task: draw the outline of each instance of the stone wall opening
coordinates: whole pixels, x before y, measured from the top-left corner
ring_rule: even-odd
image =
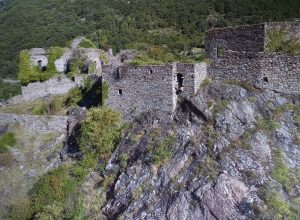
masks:
[[[122,89],[121,88],[120,90],[119,88],[118,93],[121,97],[123,93]]]
[[[177,89],[176,93],[177,95],[181,93],[183,90],[183,84],[184,78],[182,73],[177,73]]]
[[[217,51],[216,52],[217,58],[219,58],[223,56],[225,52],[225,47],[222,45],[218,44],[216,49]]]
[[[149,71],[150,74],[153,74],[153,70],[151,68]]]
[[[270,82],[268,81],[270,80],[266,77],[263,77],[263,81],[266,83]]]

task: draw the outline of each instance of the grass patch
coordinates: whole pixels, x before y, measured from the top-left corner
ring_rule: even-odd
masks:
[[[286,38],[287,35],[285,31],[280,29],[278,30],[274,30],[267,33],[269,40],[268,45],[267,43],[266,50],[269,52],[283,52],[290,55],[300,55],[300,44],[295,37]]]
[[[221,100],[221,101],[215,104],[213,108],[212,113],[213,120],[215,120],[216,119],[218,114],[226,109],[229,104],[230,103],[226,100]]]
[[[8,148],[14,146],[16,143],[17,142],[13,132],[8,132],[6,133],[1,136],[0,137],[0,153],[4,153],[8,152]]]
[[[196,170],[196,172],[201,174],[202,176],[207,177],[208,177],[209,180],[214,180],[219,174],[218,164],[213,158],[209,157],[201,161],[199,165]]]
[[[194,63],[203,61],[205,58],[205,54],[203,53],[193,54],[189,53],[187,54],[183,54],[173,53],[172,51],[165,47],[159,46],[152,46],[154,47],[150,47],[146,48],[146,51],[142,52],[139,53],[136,57],[131,63],[133,65],[156,65],[175,62],[188,63]]]
[[[241,87],[250,92],[256,93],[260,91],[260,90],[254,87],[253,83],[252,83],[248,81],[231,80],[225,80],[224,82],[228,84],[235,85]]]
[[[169,135],[166,139],[162,140],[157,146],[151,148],[152,158],[152,160],[155,165],[159,165],[164,164],[169,161],[170,157],[171,159],[172,154],[170,150],[170,146],[175,142],[176,138],[174,135]]]
[[[67,167],[61,167],[52,171],[40,178],[40,180],[36,183],[31,191],[32,203],[32,209],[37,212],[47,205],[51,205],[55,202],[64,203],[66,200],[69,193],[75,190],[75,183],[70,177],[66,168]]]
[[[274,131],[276,129],[280,128],[281,126],[280,124],[276,122],[271,118],[266,118],[258,117],[256,118],[256,122],[257,130],[260,131],[264,131],[268,133],[270,133]]]
[[[271,173],[271,177],[277,181],[278,182],[282,184],[284,188],[287,192],[291,192],[293,188],[297,181],[295,177],[292,175],[292,171],[285,165],[284,160],[284,154],[282,150],[276,150],[273,155],[273,159],[275,166]]]
[[[109,61],[107,57],[103,51],[100,51],[99,59],[102,61],[103,61],[104,64],[108,64]]]

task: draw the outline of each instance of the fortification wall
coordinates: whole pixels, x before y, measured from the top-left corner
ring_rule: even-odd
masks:
[[[226,50],[238,51],[253,52],[258,52],[264,50],[264,45],[265,33],[264,24],[257,24],[259,25],[239,26],[241,27],[223,28],[215,29],[211,30],[206,33],[205,42],[205,46],[208,57],[212,59],[216,59],[218,54],[218,46]]]
[[[284,93],[300,94],[300,56],[292,56],[284,54],[277,54],[264,54],[260,60],[261,72],[260,80],[257,82],[257,86],[264,88],[273,90]]]
[[[284,93],[295,94],[300,94],[300,57],[283,54],[269,54],[261,52],[259,53],[251,53],[232,51],[226,51],[222,57],[212,62],[208,69],[208,73],[213,79],[222,80],[234,80],[249,81],[253,83],[258,87],[273,90]]]
[[[171,113],[173,105],[172,100],[172,65],[157,65],[153,66],[123,66],[118,69],[113,67],[103,67],[103,79],[109,83],[109,96],[106,104],[123,113],[124,119],[146,111],[150,109],[154,109],[162,111],[166,113]]]
[[[24,101],[29,101],[33,100],[50,95],[58,95],[67,93],[73,88],[82,84],[83,78],[84,77],[80,76],[75,77],[74,81],[68,78],[64,75],[62,75],[50,79],[44,82],[40,82],[30,83],[30,84],[26,86],[22,86],[22,94]]]
[[[34,131],[43,132],[66,132],[67,128],[67,121],[68,117],[60,116],[40,116],[26,115],[22,115],[10,114],[0,113],[0,124],[7,124],[18,123],[23,127],[30,130]]]
[[[176,107],[178,94],[189,97],[195,94],[202,82],[207,77],[207,67],[206,63],[192,64],[180,64],[172,63],[174,64],[138,66],[122,66],[118,67],[110,66],[103,66],[103,80],[109,82],[109,96],[106,104],[123,113],[124,118],[130,115],[131,117],[142,112],[144,112],[150,109],[158,110],[167,114],[171,115]]]
[[[228,79],[243,80],[248,80],[254,82],[258,79],[260,75],[260,71],[261,67],[258,61],[261,57],[261,53],[251,53],[232,51],[225,51],[222,57],[212,62],[208,69],[208,72],[211,77],[218,80]]]

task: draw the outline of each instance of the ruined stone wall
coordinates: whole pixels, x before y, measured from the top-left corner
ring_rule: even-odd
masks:
[[[173,105],[172,100],[172,65],[155,65],[151,66],[121,66],[117,72],[117,68],[110,66],[103,67],[103,79],[109,83],[109,96],[107,102],[108,105],[122,113],[124,118],[132,117],[137,114],[152,109],[159,110],[168,114],[172,112]]]
[[[258,61],[261,57],[260,53],[249,52],[225,51],[222,57],[218,58],[218,59],[213,61],[208,68],[208,72],[211,77],[218,80],[224,80],[228,79],[240,80],[242,81],[247,80],[255,82],[259,78],[260,72],[261,67]]]
[[[207,67],[205,63],[193,64],[175,64],[139,66],[122,66],[118,67],[110,66],[103,66],[103,80],[109,82],[109,96],[107,104],[113,108],[123,113],[123,117],[132,116],[146,111],[149,109],[155,109],[170,115],[172,114],[176,107],[177,102],[177,98],[179,94],[190,97],[195,94],[203,80],[207,77]],[[178,80],[179,74],[183,81],[181,86]]]
[[[43,132],[66,132],[67,128],[67,121],[68,117],[60,116],[42,116],[26,115],[22,115],[10,114],[0,113],[0,124],[7,124],[18,123],[23,127],[30,130],[34,131]]]
[[[265,35],[264,24],[257,24],[259,25],[243,26],[231,28],[223,28],[215,29],[211,30],[206,33],[205,42],[205,46],[208,57],[212,59],[216,59],[218,54],[217,50],[218,46],[226,50],[238,51],[253,52],[258,52],[264,50],[264,45]]]
[[[231,80],[250,81],[258,87],[260,88],[264,88],[290,94],[300,94],[300,57],[283,54],[270,54],[261,52],[259,53],[251,53],[232,51],[226,51],[222,57],[212,62],[208,69],[208,73],[213,79],[220,80]]]
[[[257,86],[264,88],[273,90],[284,93],[295,94],[300,94],[300,56],[292,56],[284,54],[279,54],[273,53],[275,54],[264,54],[260,60],[261,72],[260,80],[257,82]]]
[[[23,100],[28,101],[34,100],[38,98],[44,97],[50,95],[58,95],[67,93],[73,88],[80,85],[83,81],[83,77],[81,76],[76,76],[74,80],[74,81],[70,79],[63,75],[57,77],[55,77],[44,82],[39,82],[31,83],[26,86],[22,86],[22,92]]]

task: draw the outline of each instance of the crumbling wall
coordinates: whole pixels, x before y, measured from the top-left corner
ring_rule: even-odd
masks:
[[[24,115],[10,114],[0,113],[0,124],[8,124],[17,123],[21,125],[21,126],[25,128],[33,131],[44,132],[66,132],[67,130],[67,121],[68,117],[60,116],[44,116]]]
[[[208,73],[213,79],[220,80],[231,80],[250,81],[258,87],[272,90],[284,93],[293,94],[300,94],[300,57],[274,53],[272,54],[260,52],[261,53],[251,53],[232,51],[226,51],[222,57],[212,62],[208,69]]]
[[[223,28],[215,29],[211,30],[206,33],[205,42],[205,46],[208,57],[212,59],[216,59],[218,55],[218,47],[222,47],[225,51],[228,50],[236,51],[255,52],[264,51],[264,43],[265,35],[264,24],[259,24],[257,25],[249,25],[237,27],[227,28]]]
[[[300,56],[292,56],[284,54],[278,54],[274,53],[272,54],[264,54],[262,58],[259,62],[261,67],[261,71],[260,80],[256,82],[259,87],[273,90],[284,93],[296,94],[300,94]]]
[[[75,76],[74,81],[68,78],[64,75],[62,75],[50,79],[44,82],[39,82],[31,83],[26,86],[22,86],[22,92],[23,100],[25,101],[29,101],[33,100],[50,95],[58,95],[68,93],[71,89],[75,87],[80,86],[83,81],[83,77],[81,76]]]
[[[147,66],[122,66],[118,68],[110,67],[107,66],[103,68],[103,79],[109,83],[109,96],[106,104],[122,113],[124,118],[132,117],[137,114],[152,109],[159,110],[168,114],[171,114],[173,105],[172,100],[172,65],[152,65]]]
[[[257,53],[230,51],[225,51],[222,57],[218,59],[213,61],[210,65],[208,69],[209,75],[213,78],[218,80],[222,80],[231,79],[245,81],[243,80],[248,80],[254,82],[256,81],[260,74],[260,69],[261,67],[258,61],[261,57],[261,53]]]
[[[167,114],[171,115],[176,107],[178,95],[191,96],[195,94],[203,80],[207,77],[207,67],[205,63],[193,64],[175,64],[137,66],[126,65],[117,67],[113,66],[103,66],[103,80],[109,82],[109,96],[106,104],[123,113],[124,119],[146,111],[150,109],[158,110]]]

